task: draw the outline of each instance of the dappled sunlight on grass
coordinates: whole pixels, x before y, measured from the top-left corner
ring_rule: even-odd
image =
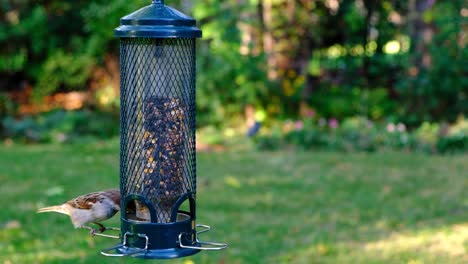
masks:
[[[366,243],[364,246],[364,251],[371,252],[378,252],[383,255],[387,255],[398,254],[404,252],[418,252],[418,254],[445,255],[468,262],[468,253],[466,248],[468,241],[468,223],[457,224],[437,229],[422,230],[417,232],[406,232],[392,234],[388,238],[372,242]]]
[[[383,239],[372,241],[358,241],[354,240],[346,241],[338,241],[333,243],[327,242],[318,242],[287,253],[280,257],[281,263],[393,263],[449,263],[453,264],[460,263],[468,263],[468,256],[466,246],[468,242],[468,224],[457,224],[446,227],[422,229],[418,231],[408,231],[395,232]]]
[[[240,188],[241,187],[241,183],[240,182],[236,177],[232,176],[226,176],[225,179],[225,184],[230,187],[236,188]]]

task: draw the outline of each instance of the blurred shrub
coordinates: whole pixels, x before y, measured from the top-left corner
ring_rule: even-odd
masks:
[[[436,124],[425,123],[413,131],[408,131],[406,126],[402,123],[382,122],[374,122],[361,116],[346,118],[340,125],[334,118],[327,120],[321,118],[317,120],[311,119],[304,121],[277,123],[270,134],[262,134],[254,138],[257,148],[263,150],[277,150],[288,146],[303,150],[320,149],[350,151],[364,151],[369,152],[388,149],[393,150],[418,151],[429,153],[438,153],[468,151],[468,121],[462,118],[452,125],[445,128],[448,132],[444,133],[444,127]]]
[[[3,119],[2,124],[5,136],[25,142],[56,142],[54,143],[70,142],[78,140],[82,137],[93,137],[102,139],[112,137],[119,134],[119,117],[111,113],[86,111],[82,110],[78,111],[69,111],[57,110],[33,116],[27,116],[20,119],[16,119],[10,116]]]
[[[317,108],[326,117],[333,117],[341,119],[354,116],[367,114],[374,120],[378,120],[395,114],[396,110],[396,103],[389,98],[387,90],[383,88],[378,88],[370,90],[355,88],[348,88],[333,86],[329,88],[323,87],[315,92],[310,101],[311,105]]]
[[[65,2],[56,0],[48,0],[44,1],[3,1],[0,5],[0,54],[0,76],[6,80],[17,73],[21,75],[21,81],[26,80],[34,86],[33,94],[37,99],[59,90],[80,90],[87,89],[89,79],[92,73],[92,69],[101,63],[103,56],[107,53],[117,53],[118,47],[118,39],[113,36],[113,29],[118,25],[120,17],[150,3],[142,0],[134,1],[115,0],[110,2],[102,0]],[[0,89],[10,89],[13,87],[0,87]]]
[[[296,130],[292,131],[285,135],[285,142],[289,144],[293,144],[299,148],[306,150],[314,148],[325,148],[328,144],[328,139],[326,134],[321,132],[315,128],[311,127],[307,129]]]
[[[2,118],[8,115],[12,115],[15,114],[17,108],[17,104],[10,99],[7,95],[6,93],[0,93],[0,118]]]
[[[420,150],[427,152],[432,152],[436,151],[435,147],[439,138],[439,134],[441,129],[439,124],[435,123],[424,122],[421,126],[414,130],[413,134],[415,138],[415,139],[418,143],[416,147]]]
[[[255,136],[249,138],[252,138],[256,147],[261,150],[270,150],[268,151],[278,150],[284,148],[286,143],[284,139],[284,133],[283,131],[284,127],[281,123],[275,122],[269,125],[271,125],[271,126],[268,134],[258,134]]]
[[[378,131],[375,127],[371,121],[366,118],[358,116],[345,119],[341,125],[338,130],[338,134],[339,138],[345,150],[357,150],[374,151],[376,148],[377,142],[379,139]],[[383,141],[383,139],[380,140]]]
[[[268,91],[274,87],[273,83],[267,79],[266,73],[262,68],[265,62],[263,56],[239,56],[238,54],[227,52],[223,49],[219,50],[219,46],[230,46],[229,42],[222,44],[218,44],[216,48],[211,46],[205,46],[200,49],[202,55],[198,61],[199,68],[203,70],[203,74],[199,74],[197,80],[197,110],[200,117],[197,121],[198,125],[222,125],[229,121],[243,112],[246,105],[254,105],[261,108],[268,103],[269,93]]]
[[[42,73],[38,79],[38,83],[33,91],[33,95],[36,99],[40,99],[49,94],[55,91],[60,87],[64,87],[69,90],[86,90],[86,81],[88,80],[93,64],[93,59],[89,56],[84,55],[78,56],[70,54],[66,54],[61,50],[59,50],[50,55],[44,63]]]
[[[120,108],[120,98],[117,90],[113,87],[109,85],[108,85],[96,91],[94,96],[97,104],[97,107],[102,110],[109,111],[115,111],[117,112]]]
[[[441,152],[453,152],[468,151],[468,121],[464,118],[460,117],[454,125],[450,127],[447,134],[440,137],[437,143],[437,149]]]

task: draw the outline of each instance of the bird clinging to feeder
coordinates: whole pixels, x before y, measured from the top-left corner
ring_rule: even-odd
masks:
[[[69,215],[72,222],[75,228],[86,228],[90,230],[90,235],[94,236],[96,231],[94,228],[85,225],[91,223],[96,224],[99,228],[100,233],[104,232],[107,228],[99,222],[101,222],[114,216],[120,209],[120,191],[116,189],[111,189],[109,190],[95,192],[79,196],[60,205],[44,207],[37,210],[38,213],[49,212],[55,212]]]

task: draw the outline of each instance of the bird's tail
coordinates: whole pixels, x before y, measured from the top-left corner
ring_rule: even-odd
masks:
[[[50,212],[55,212],[68,215],[69,213],[63,205],[56,205],[58,206],[54,206],[39,208],[37,211],[37,213]]]

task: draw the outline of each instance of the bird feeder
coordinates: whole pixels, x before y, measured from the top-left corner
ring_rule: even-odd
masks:
[[[120,244],[102,251],[103,256],[128,256],[160,259],[181,257],[191,255],[203,250],[217,250],[225,248],[227,244],[199,241],[198,235],[209,230],[209,226],[196,224],[196,198],[195,101],[195,40],[202,34],[194,19],[164,4],[162,0],[153,0],[151,4],[121,18],[119,27],[115,28],[115,35],[120,38],[121,118],[120,167],[121,219]]]

